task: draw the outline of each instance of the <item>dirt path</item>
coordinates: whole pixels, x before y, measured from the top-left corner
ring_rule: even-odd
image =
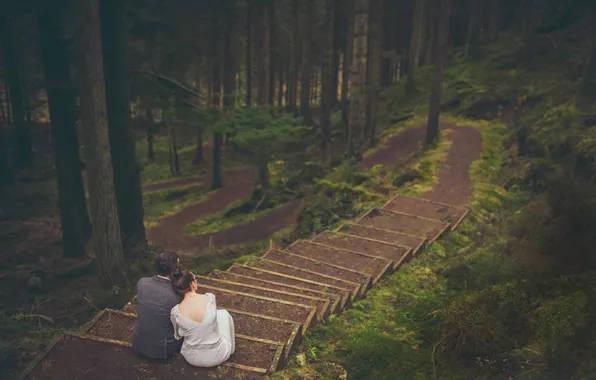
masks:
[[[239,244],[265,239],[274,233],[294,224],[298,215],[304,206],[304,202],[291,202],[254,221],[214,233],[196,236],[190,236],[183,233],[187,224],[218,212],[237,200],[246,198],[251,194],[253,183],[251,170],[245,168],[227,172],[226,187],[216,193],[207,201],[188,207],[179,213],[163,219],[160,225],[148,231],[148,237],[151,242],[173,250],[191,250],[208,248],[210,239],[212,246]],[[471,193],[471,183],[468,173],[469,165],[480,155],[481,143],[479,132],[470,127],[457,127],[446,124],[441,129],[454,129],[449,136],[454,145],[448,154],[447,159],[439,174],[439,182],[435,188],[424,196],[430,199],[452,204],[464,204]],[[381,148],[364,158],[363,165],[366,169],[378,164],[389,165],[418,151],[425,134],[425,126],[410,129],[388,139]],[[184,179],[167,183],[151,185],[153,190],[192,183],[198,179]]]
[[[212,178],[211,170],[201,175],[156,183],[143,186],[143,192],[148,192],[155,191],[201,183],[208,187],[211,182]],[[224,184],[228,185],[226,181],[236,182],[241,181],[249,182],[252,181],[254,170],[249,167],[244,167],[240,168],[232,169],[224,171]]]
[[[469,172],[472,163],[480,157],[482,146],[482,141],[480,133],[475,129],[471,127],[459,126],[445,124],[442,129],[452,129],[448,137],[452,142],[452,146],[448,153],[446,161],[442,165],[438,175],[438,183],[428,192],[423,195],[424,198],[456,206],[464,205],[472,194],[472,183]]]

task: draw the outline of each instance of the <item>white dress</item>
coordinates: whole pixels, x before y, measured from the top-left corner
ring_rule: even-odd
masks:
[[[171,311],[171,320],[174,327],[174,335],[177,340],[184,338],[181,353],[187,362],[193,366],[202,367],[213,367],[221,364],[228,360],[235,350],[235,338],[233,317],[225,310],[217,310],[215,295],[211,293],[205,293],[209,299],[207,304],[205,313],[202,322],[197,322],[190,319],[181,314],[177,304]]]

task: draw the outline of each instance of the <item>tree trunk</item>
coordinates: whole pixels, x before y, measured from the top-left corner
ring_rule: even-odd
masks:
[[[437,27],[438,32],[437,36],[436,55],[436,61],[433,75],[430,102],[427,129],[425,139],[425,146],[428,146],[436,142],[439,138],[439,121],[444,75],[444,69],[447,52],[448,38],[450,29],[451,3],[452,0],[443,0],[437,8],[439,16]]]
[[[147,246],[144,224],[144,212],[140,172],[136,159],[135,144],[130,122],[130,104],[128,75],[126,58],[127,52],[126,9],[122,0],[101,0],[102,41],[107,113],[111,152],[119,219],[125,254],[130,255],[144,254]]]
[[[333,75],[334,65],[334,57],[336,54],[333,50],[335,40],[334,19],[337,14],[334,9],[336,0],[327,0],[327,10],[326,19],[324,25],[327,25],[324,35],[325,37],[324,41],[325,45],[323,50],[324,52],[323,63],[321,73],[321,116],[320,121],[322,140],[322,145],[325,152],[326,160],[329,167],[332,165],[332,160],[331,121],[331,115],[334,99],[337,100],[337,96],[333,94],[334,88],[333,83],[334,73]],[[337,84],[334,89],[337,91]]]
[[[280,61],[278,83],[277,95],[277,99],[278,109],[280,112],[283,111],[283,106],[284,92],[283,94],[284,86],[284,76],[285,70],[284,63],[281,59]]]
[[[253,2],[254,0],[247,0],[247,33],[246,56],[246,94],[245,103],[248,107],[252,105],[253,79],[253,51],[252,53],[253,45],[253,36],[254,32],[253,21],[254,6]]]
[[[311,44],[311,31],[314,14],[314,5],[313,0],[307,0],[305,7],[301,13],[302,15],[301,24],[302,36],[302,63],[300,101],[300,113],[306,125],[311,125],[312,123],[310,105],[310,98],[312,70]]]
[[[268,75],[269,73],[268,83],[269,87],[268,92],[268,104],[273,107],[275,96],[275,75],[278,68],[276,49],[277,49],[277,33],[275,21],[274,5],[274,1],[267,1],[267,10],[269,29],[269,68]]]
[[[211,108],[221,111],[222,69],[221,71],[222,60],[222,53],[220,37],[222,16],[222,12],[218,9],[218,5],[213,5],[213,13],[211,17],[211,75],[212,89]],[[218,189],[223,187],[223,180],[221,162],[221,156],[222,134],[217,131],[213,131],[213,137],[212,156],[213,160],[212,165],[212,176],[211,189]]]
[[[368,52],[367,75],[367,93],[366,122],[365,131],[368,144],[372,146],[377,142],[376,135],[378,100],[378,94],[380,87],[381,53],[383,36],[382,23],[383,13],[382,0],[370,0],[371,6],[369,24]]]
[[[352,65],[350,79],[351,83],[350,90],[350,102],[348,148],[348,157],[355,158],[358,162],[362,160],[364,136],[366,108],[366,92],[368,29],[369,7],[369,0],[354,0],[354,21]]]
[[[408,60],[406,84],[405,87],[408,94],[416,92],[415,76],[416,70],[418,66],[422,42],[422,36],[424,17],[424,12],[425,2],[430,0],[417,0],[415,3],[412,31],[408,56]]]
[[[352,3],[353,0],[350,0],[347,5],[345,28],[344,33],[345,41],[342,59],[342,73],[341,96],[341,111],[343,129],[346,137],[349,136],[349,92],[350,70],[352,58],[353,36],[353,26]]]
[[[468,27],[467,36],[464,54],[464,59],[469,59],[474,56],[474,51],[476,44],[478,40],[478,28],[479,20],[481,17],[481,7],[480,0],[469,0],[469,4],[468,8],[469,10]]]
[[[237,72],[237,66],[235,60],[234,48],[235,48],[234,40],[236,37],[236,17],[235,0],[227,0],[225,20],[225,37],[224,48],[223,79],[223,108],[226,114],[231,114],[231,110],[233,110],[235,106],[236,78]],[[225,153],[227,154],[227,147],[231,134],[226,132],[225,147]]]
[[[425,34],[426,48],[424,62],[427,66],[434,63],[437,37],[437,17],[438,17],[436,12],[437,6],[436,2],[441,0],[424,0],[428,2],[427,11],[425,16],[426,20],[426,36]]]
[[[25,115],[24,101],[22,88],[23,74],[21,71],[22,65],[18,60],[17,47],[17,37],[15,31],[14,24],[15,20],[11,19],[0,20],[0,40],[4,57],[5,67],[7,78],[7,83],[9,87],[12,112],[12,120],[15,127],[15,141],[16,145],[15,166],[19,168],[24,168],[29,167],[32,163],[32,157],[31,140],[29,128],[26,122]]]
[[[489,0],[490,2],[489,30],[489,41],[497,41],[500,28],[501,14],[501,3],[500,5],[501,0]]]
[[[300,22],[299,16],[300,12],[298,0],[292,0],[291,7],[292,8],[293,22],[292,40],[293,44],[290,48],[290,57],[289,61],[290,69],[290,74],[288,80],[288,106],[287,108],[288,112],[292,112],[294,116],[298,116],[297,100],[298,84],[298,74],[301,60],[300,59],[301,44],[300,43]]]
[[[79,91],[80,95],[80,108],[89,192],[91,216],[93,229],[93,239],[94,253],[97,258],[100,282],[107,285],[117,284],[126,279],[125,267],[113,176],[113,168],[111,160],[105,99],[105,84],[103,78],[102,54],[99,13],[99,5],[97,0],[84,0],[78,2],[78,23],[75,35],[75,46],[80,60],[77,64],[80,81]]]
[[[6,141],[3,129],[3,123],[0,123],[0,186],[9,185],[13,183],[13,179],[11,171],[9,165],[8,161],[7,148],[5,141]]]
[[[523,0],[522,5],[523,13],[522,38],[525,45],[525,52],[526,58],[532,58],[534,50],[535,34],[536,13],[537,0]]]
[[[49,7],[39,14],[39,33],[45,72],[48,103],[51,122],[51,132],[53,141],[61,222],[63,255],[67,257],[82,257],[85,252],[84,247],[91,235],[91,225],[86,204],[85,193],[81,173],[81,165],[79,155],[79,144],[76,127],[77,116],[76,101],[76,92],[70,78],[69,67],[68,43],[63,27],[65,20],[61,17],[60,8],[54,7]]]
[[[333,22],[332,27],[331,65],[331,76],[330,80],[331,90],[331,109],[333,109],[337,106],[338,102],[339,69],[339,63],[342,38],[342,22],[340,6],[340,0],[333,0],[331,5],[332,9]]]
[[[257,75],[257,101],[258,105],[263,107],[268,104],[269,95],[268,93],[269,87],[268,83],[269,79],[270,47],[270,33],[267,0],[258,0],[257,15],[258,22],[256,22],[258,33],[259,33]],[[258,182],[263,188],[269,187],[269,173],[268,164],[267,143],[264,139],[260,142],[257,154]],[[258,126],[261,129],[266,126]]]

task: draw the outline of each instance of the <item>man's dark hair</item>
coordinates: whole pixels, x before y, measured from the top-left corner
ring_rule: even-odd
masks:
[[[157,256],[156,263],[157,274],[163,276],[171,276],[173,273],[178,271],[178,255],[174,252],[163,252]]]

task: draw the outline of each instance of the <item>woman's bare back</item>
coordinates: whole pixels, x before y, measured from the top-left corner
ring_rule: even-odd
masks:
[[[195,293],[195,295],[185,298],[179,305],[179,310],[182,315],[187,318],[195,322],[201,323],[203,321],[207,308],[209,301],[208,295]]]

